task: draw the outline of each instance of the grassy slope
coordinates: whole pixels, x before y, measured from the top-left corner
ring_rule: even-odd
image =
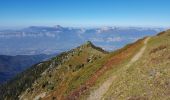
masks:
[[[66,59],[62,59],[66,61],[57,67],[55,65],[52,67],[46,70],[41,77],[37,80],[36,81],[31,88],[30,87],[27,91],[23,92],[21,96],[24,98],[32,99],[36,97],[36,96],[45,92],[46,92],[48,96],[49,97],[44,99],[46,99],[56,98],[60,98],[66,94],[67,94],[67,92],[73,89],[74,89],[77,84],[81,84],[81,81],[76,83],[75,87],[69,84],[76,79],[74,79],[80,72],[81,74],[82,70],[88,68],[88,66],[91,66],[91,63],[102,58],[102,57],[106,55],[106,52],[103,51],[98,48],[94,48],[94,45],[90,44],[86,44],[73,50],[71,51],[74,51],[70,53],[66,56],[67,60]],[[85,78],[84,79],[85,81]]]
[[[141,100],[145,99],[160,100],[170,99],[170,31],[167,31],[167,32],[158,36],[156,36],[152,37],[148,44],[148,45],[141,59],[140,59],[135,63],[125,72],[122,71],[124,70],[120,70],[115,74],[118,76],[112,84],[112,85],[108,91],[105,95],[104,99],[115,99],[122,100],[126,99],[133,100],[139,99]]]
[[[105,94],[103,98],[104,99],[118,99],[116,100],[123,99],[121,100],[128,99],[132,100],[135,99],[158,99],[162,98],[167,99],[169,96],[170,90],[169,92],[170,84],[169,86],[170,83],[168,71],[169,70],[168,66],[170,66],[170,50],[169,52],[170,44],[170,31],[165,32],[167,33],[162,33],[157,36],[152,37],[149,41],[142,57],[134,63],[127,69],[124,68],[130,60],[140,49],[144,44],[142,39],[133,44],[125,47],[124,48],[114,52],[99,60],[101,61],[97,62],[93,62],[92,66],[88,66],[89,70],[87,69],[82,70],[82,72],[78,74],[78,78],[72,78],[76,80],[71,82],[69,86],[73,87],[76,86],[77,88],[70,92],[68,98],[66,99],[75,99],[79,98],[83,99],[87,98],[92,91],[96,89],[111,76],[116,76],[116,78],[113,82],[110,88]],[[81,82],[81,85],[75,83],[78,83]],[[93,73],[88,73],[88,72],[92,72]],[[83,79],[86,78],[86,80]]]
[[[40,78],[36,80],[32,87],[23,92],[22,95],[25,98],[33,99],[36,96],[42,93],[46,92],[47,94],[43,99],[45,100],[54,98],[59,99],[84,99],[88,97],[91,92],[96,89],[111,76],[116,76],[116,77],[112,84],[110,88],[106,93],[103,98],[106,99],[115,99],[120,100],[129,99],[133,100],[134,99],[161,99],[159,98],[167,99],[170,94],[169,87],[170,89],[170,77],[169,73],[170,69],[169,70],[170,62],[170,31],[151,38],[148,43],[145,51],[142,57],[132,65],[126,70],[124,70],[124,67],[130,60],[140,49],[143,45],[143,39],[140,40],[132,44],[128,45],[121,49],[113,52],[109,54],[106,54],[100,50],[95,49],[88,46],[84,44],[83,48],[74,49],[74,52],[69,53],[65,58],[68,58],[63,63],[58,65],[58,67],[55,66],[55,60],[49,64],[50,68],[45,71]],[[87,61],[90,57],[92,60]]]
[[[134,55],[134,53],[138,50],[139,50],[142,45],[143,40],[140,40],[136,42],[137,43],[127,45],[127,46],[121,49],[111,53],[108,55],[104,56],[105,54],[93,49],[83,49],[83,52],[78,56],[74,56],[66,62],[56,71],[50,72],[51,75],[56,77],[50,77],[50,80],[49,78],[49,74],[46,75],[40,78],[37,82],[39,84],[37,84],[32,87],[36,89],[36,91],[32,91],[26,94],[24,97],[27,98],[29,97],[32,98],[44,92],[46,92],[49,94],[44,98],[43,99],[45,100],[53,98],[62,99],[67,98],[67,96],[75,97],[74,91],[75,91],[85,84],[91,84],[88,86],[92,87],[96,85],[94,84],[102,83],[104,80],[109,74],[106,73],[110,73],[110,69],[112,69],[116,70],[122,63],[126,63],[125,59],[127,59]],[[50,91],[47,88],[43,89],[42,88],[42,84],[47,81],[49,82],[51,80],[53,81],[49,83],[52,83],[54,87],[54,89]],[[72,65],[71,67],[84,63],[85,65],[84,67],[79,70],[74,72],[70,70],[70,69],[74,69],[74,68],[70,68],[69,71],[67,67],[70,65]],[[100,59],[96,59],[96,60],[90,63],[86,63],[87,58],[92,55],[100,55],[101,57]],[[95,75],[99,75],[96,77],[106,77],[104,78],[99,78],[99,79],[94,77]],[[88,55],[88,54],[90,50],[90,55]],[[86,92],[85,90],[85,94],[87,94]]]
[[[116,70],[122,63],[126,63],[125,59],[127,59],[132,56],[133,56],[134,53],[141,47],[143,39],[136,42],[136,43],[128,45],[125,47],[112,53],[101,59],[97,62],[95,62],[90,66],[86,69],[82,70],[82,72],[78,74],[79,78],[74,80],[70,85],[72,86],[77,83],[83,80],[82,84],[81,85],[77,85],[78,88],[77,88],[71,92],[68,98],[69,99],[76,99],[76,96],[80,97],[78,96],[81,96],[77,94],[81,94],[88,95],[88,90],[92,88],[88,88],[90,87],[94,88],[96,83],[97,84],[102,83],[107,76],[108,75],[107,72],[111,70],[112,69]],[[83,99],[87,96],[82,96],[82,100]],[[84,80],[84,77],[88,78],[86,79],[88,80]],[[105,74],[106,73],[106,76]],[[101,77],[103,78],[100,78]]]

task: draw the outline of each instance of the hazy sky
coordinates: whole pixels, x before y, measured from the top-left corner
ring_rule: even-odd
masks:
[[[170,26],[170,0],[0,0],[0,27],[2,28],[7,27],[11,28],[12,27],[23,27],[33,25],[55,25],[59,24],[65,26],[112,26],[116,25],[121,26]]]

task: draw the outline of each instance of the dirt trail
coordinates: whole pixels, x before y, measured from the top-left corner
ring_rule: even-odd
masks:
[[[128,69],[128,67],[129,67],[141,57],[145,50],[148,42],[150,38],[150,37],[146,38],[144,41],[144,45],[143,46],[139,51],[138,53],[137,51],[137,53],[126,66],[126,69]]]
[[[114,76],[112,77],[111,77],[106,81],[96,90],[91,94],[90,95],[88,99],[86,100],[100,100],[102,97],[106,92],[111,85],[113,80],[117,77]]]
[[[93,91],[92,92],[88,98],[86,99],[89,100],[101,100],[103,96],[108,90],[112,83],[116,77],[117,76],[113,76],[111,77],[100,86],[97,90]],[[130,61],[125,67],[124,69],[126,70],[135,62],[139,59],[140,59],[140,58],[144,52],[146,48],[148,42],[150,38],[151,37],[149,37],[144,40],[144,44],[143,47],[138,51],[140,52],[136,52],[138,53],[134,55],[134,56]]]

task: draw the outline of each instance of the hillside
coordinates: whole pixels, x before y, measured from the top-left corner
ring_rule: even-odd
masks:
[[[54,55],[49,55],[42,54],[38,55],[22,55],[12,56],[4,55],[0,55],[0,84],[6,82],[6,81],[11,79],[12,78],[17,74],[30,67],[31,66],[44,60],[46,60],[53,56]]]
[[[132,64],[126,68],[126,67],[123,68],[112,74],[117,78],[113,80],[109,88],[106,93],[101,97],[105,99],[111,98],[113,99],[117,99],[142,100],[166,100],[170,99],[170,72],[170,30],[163,32],[160,33],[156,36],[150,38],[147,42],[144,47],[145,48],[140,57]]]
[[[162,32],[157,35],[158,36],[148,37],[138,41],[135,43],[125,47],[124,49],[118,50],[120,52],[118,53],[113,52],[110,54],[111,58],[109,58],[107,63],[103,66],[99,72],[103,72],[103,74],[102,75],[98,75],[96,81],[94,82],[95,77],[96,79],[96,74],[94,74],[94,79],[92,75],[91,79],[71,92],[67,97],[66,95],[66,99],[72,99],[70,100],[77,99],[98,100],[102,99],[123,100],[166,100],[170,98],[169,90],[170,88],[169,81],[170,77],[169,73],[170,63],[170,30],[164,32]],[[109,70],[105,71],[102,71],[108,68]],[[105,59],[107,58],[102,58]]]
[[[91,42],[88,42],[83,45],[72,50],[61,54],[48,61],[38,64],[27,70],[21,74],[12,81],[3,86],[0,87],[0,96],[4,100],[20,99],[21,100],[85,100],[98,100],[102,99],[125,100],[158,100],[162,99],[165,100],[170,99],[170,48],[170,30],[162,32],[155,36],[150,37],[146,37],[135,42],[127,45],[121,49],[108,53],[98,47],[94,46]]]
[[[21,93],[25,91],[25,90],[30,91],[27,95],[28,95],[33,92],[34,93],[33,96],[29,96],[30,99],[34,98],[35,96],[42,92],[45,91],[51,92],[54,88],[57,88],[57,84],[61,84],[62,86],[63,79],[66,80],[66,78],[70,78],[75,74],[78,72],[87,65],[95,61],[96,60],[101,58],[107,54],[107,52],[98,47],[94,46],[91,42],[88,42],[84,44],[83,45],[76,48],[67,52],[62,53],[48,61],[43,62],[33,66],[27,70],[18,75],[17,77],[5,84],[0,87],[0,97],[4,100],[4,99],[9,100],[18,99],[18,97]],[[26,96],[25,96],[23,97],[28,97]]]

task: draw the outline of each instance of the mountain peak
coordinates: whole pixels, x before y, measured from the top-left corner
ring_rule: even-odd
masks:
[[[92,46],[94,44],[90,41],[88,41],[84,44],[88,46]]]
[[[95,45],[90,41],[85,42],[82,46],[85,47],[89,47],[97,50],[104,53],[108,53],[108,52],[102,49],[102,48]]]

